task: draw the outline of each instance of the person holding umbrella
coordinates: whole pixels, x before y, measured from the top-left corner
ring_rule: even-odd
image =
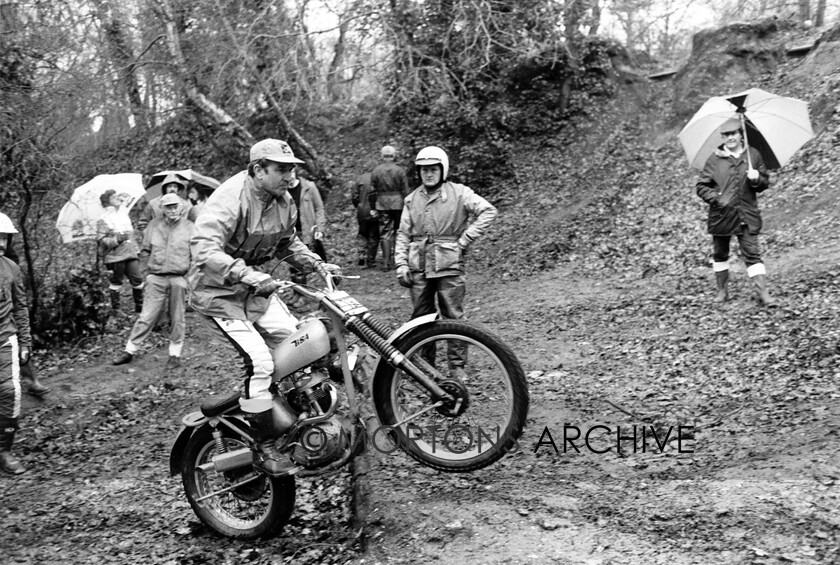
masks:
[[[736,236],[746,265],[748,277],[754,281],[761,303],[766,306],[774,306],[775,302],[768,292],[765,266],[762,261],[758,240],[762,222],[756,195],[769,187],[769,179],[763,156],[756,148],[745,146],[742,122],[737,118],[730,118],[719,129],[722,142],[707,159],[696,185],[696,194],[709,205],[708,220],[708,232],[713,236],[713,264],[718,292],[714,301],[719,304],[728,301],[729,261],[731,237]]]
[[[134,239],[134,229],[128,214],[128,208],[123,205],[124,196],[111,188],[100,195],[100,202],[105,211],[103,217],[98,220],[96,237],[103,255],[106,268],[111,271],[109,290],[113,310],[120,310],[120,291],[126,275],[131,285],[136,314],[142,311],[144,281],[138,259],[139,248]]]

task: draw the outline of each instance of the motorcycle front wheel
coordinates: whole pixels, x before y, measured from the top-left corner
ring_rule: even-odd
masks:
[[[186,496],[194,512],[205,525],[218,534],[226,537],[248,539],[261,537],[266,538],[277,535],[290,517],[294,507],[296,489],[293,476],[273,478],[258,472],[250,465],[222,473],[216,472],[211,462],[219,447],[208,424],[196,430],[189,440],[182,462],[181,475]],[[223,442],[228,452],[248,447],[244,440],[224,427],[220,427],[223,434]],[[246,483],[234,489],[224,490],[241,483]]]
[[[424,465],[446,472],[471,472],[488,466],[515,448],[527,418],[529,395],[524,372],[514,352],[496,336],[480,327],[466,322],[453,320],[438,320],[399,337],[393,345],[415,365],[434,378],[439,386],[460,400],[456,405],[434,407],[428,392],[403,371],[385,363],[380,364],[374,377],[372,391],[377,413],[383,428],[374,433],[373,448],[387,454],[399,447]]]

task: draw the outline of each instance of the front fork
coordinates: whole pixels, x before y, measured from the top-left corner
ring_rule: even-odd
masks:
[[[369,312],[359,316],[349,316],[344,322],[345,326],[372,346],[382,357],[388,363],[402,370],[421,386],[428,391],[434,403],[442,402],[457,411],[460,407],[461,399],[456,399],[438,385],[436,381],[429,377],[424,370],[440,379],[441,376],[436,369],[424,360],[418,358],[418,363],[423,369],[419,368],[390,343],[386,340],[390,332],[382,323],[372,317]]]

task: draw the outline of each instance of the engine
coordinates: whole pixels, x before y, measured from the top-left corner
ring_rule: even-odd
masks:
[[[345,455],[351,444],[351,429],[349,425],[345,426],[341,417],[333,416],[326,421],[309,426],[302,431],[291,454],[293,461],[307,469],[313,469],[325,466],[340,459]]]

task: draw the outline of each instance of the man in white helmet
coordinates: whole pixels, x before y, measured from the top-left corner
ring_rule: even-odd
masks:
[[[410,289],[413,305],[412,319],[438,310],[443,318],[459,319],[463,317],[463,302],[465,295],[465,253],[472,243],[484,233],[497,215],[497,209],[467,186],[448,181],[449,163],[447,154],[440,147],[430,146],[421,150],[415,160],[422,185],[407,196],[396,240],[396,252],[397,280],[401,285]],[[466,359],[462,351],[449,350],[450,373],[453,378],[461,378]]]
[[[20,474],[25,471],[24,467],[11,453],[20,414],[21,402],[20,366],[29,363],[32,343],[30,331],[27,302],[22,273],[18,265],[5,256],[5,252],[9,234],[17,233],[9,217],[0,212],[0,471],[11,474]]]
[[[246,376],[239,404],[248,418],[263,457],[257,465],[272,477],[295,473],[298,468],[274,446],[277,431],[290,428],[295,415],[287,408],[285,414],[272,415],[273,397],[270,391],[274,366],[272,351],[282,340],[295,331],[298,321],[276,295],[274,279],[260,267],[273,259],[281,259],[303,272],[341,274],[338,266],[324,262],[301,241],[295,229],[298,211],[288,191],[293,184],[295,165],[304,162],[296,158],[286,142],[274,139],[264,139],[251,148],[248,168],[227,180],[210,196],[196,220],[191,245],[192,260],[189,275],[191,303],[195,311],[208,317],[211,322],[234,346],[245,362]]]
[[[394,268],[394,258],[393,254],[396,238],[396,231],[400,224],[400,218],[403,208],[405,197],[408,193],[409,187],[405,170],[395,162],[396,156],[396,149],[389,144],[381,148],[382,163],[376,166],[371,174],[371,188],[369,195],[372,216],[378,218],[380,238],[384,263],[383,270],[390,270]]]

